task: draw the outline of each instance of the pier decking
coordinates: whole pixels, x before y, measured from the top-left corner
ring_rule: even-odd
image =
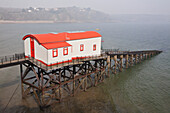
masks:
[[[49,105],[54,102],[60,102],[69,96],[73,96],[78,92],[82,91],[86,91],[89,88],[97,85],[97,84],[102,82],[103,80],[111,75],[111,73],[115,74],[122,71],[127,68],[141,62],[141,61],[151,57],[158,54],[162,52],[162,51],[157,50],[137,51],[123,51],[107,50],[103,50],[101,56],[84,57],[65,63],[60,63],[60,64],[56,62],[56,65],[53,65],[47,66],[35,59],[31,58],[25,58],[24,53],[20,54],[11,55],[11,56],[0,57],[0,68],[3,68],[12,66],[16,65],[20,65],[21,83],[22,95],[23,99],[30,95],[34,95],[36,99],[36,101],[40,107],[44,107]]]
[[[146,54],[150,56],[151,55],[154,53],[157,54],[161,53],[163,51],[157,50],[153,50],[137,51],[121,51],[115,50],[117,51],[110,49],[106,49],[102,52],[104,53],[100,56],[96,56],[81,58],[78,59],[78,57],[76,60],[72,60],[72,62],[63,63],[65,62],[58,64],[56,61],[56,65],[51,66],[47,66],[37,60],[33,58],[25,58],[24,53],[22,53],[11,55],[0,57],[0,68],[3,68],[17,65],[22,64],[26,62],[30,62],[39,67],[45,70],[53,69],[58,68],[60,68],[64,66],[78,64],[82,62],[83,61],[85,61],[97,59],[106,59],[109,54],[109,56],[122,55],[129,55],[144,54],[144,55]]]

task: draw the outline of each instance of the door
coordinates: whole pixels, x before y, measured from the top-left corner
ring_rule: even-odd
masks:
[[[31,51],[31,57],[35,58],[35,54],[34,45],[34,39],[32,38],[30,38]]]

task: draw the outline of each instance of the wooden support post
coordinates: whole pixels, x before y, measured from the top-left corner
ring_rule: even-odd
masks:
[[[73,73],[72,77],[73,81],[73,91],[72,89],[73,92],[72,93],[74,97],[75,91],[75,77],[76,71],[76,67],[77,66],[73,65]]]
[[[66,76],[65,78],[66,74],[65,76],[66,72],[65,74],[66,71],[64,70],[66,70],[64,66],[63,70],[63,74],[64,82],[66,81]]]
[[[129,57],[128,53],[125,58],[126,62],[125,60],[126,65],[125,63],[126,67],[127,68],[128,68],[129,62],[128,63]]]
[[[59,102],[61,102],[61,69],[59,69]]]
[[[95,73],[95,81],[94,86],[96,86],[98,82],[98,81],[97,77],[98,79],[97,75],[98,77],[98,73],[99,72]]]
[[[107,77],[110,77],[110,73],[111,65],[111,59],[109,55],[108,54],[107,60],[108,68],[107,72],[108,70]]]
[[[130,57],[130,65],[133,66],[133,53]]]
[[[117,67],[117,55],[113,55],[115,56],[113,58],[115,63],[114,64],[114,74],[115,74],[118,72],[116,71]]]
[[[139,56],[139,62],[141,62],[142,58],[143,55],[141,53]]]
[[[97,68],[97,61],[95,61],[94,66],[96,70]]]
[[[103,60],[103,69],[105,66],[105,60]]]
[[[37,79],[38,83],[38,87],[40,88],[40,81],[39,76],[33,66],[31,66],[31,68],[35,75]]]
[[[98,67],[97,62],[99,61],[95,61],[96,66],[95,64],[96,69],[95,72],[96,70],[95,75],[95,80],[94,85],[95,87],[98,83],[98,79],[99,73],[97,70]]]
[[[87,87],[87,70],[88,66],[87,68],[87,62],[85,62],[85,76],[86,74],[84,81],[84,91],[86,91]]]
[[[40,101],[39,96],[38,97],[37,93],[33,87],[32,88],[33,92],[38,103],[39,107],[43,106],[42,105]]]
[[[151,53],[147,54],[149,55],[149,58],[151,58]]]
[[[23,79],[23,67],[21,63],[20,65],[20,70],[21,82],[21,88],[22,98],[24,98],[23,95],[24,97],[24,92],[23,81],[24,77]]]
[[[138,62],[138,54],[136,54],[135,57],[135,64],[139,63]]]
[[[120,71],[122,71],[123,67],[123,55],[120,55]]]
[[[145,57],[146,60],[148,58],[148,54],[146,52]]]
[[[151,57],[153,57],[153,52],[151,52]]]
[[[41,87],[41,92],[42,94],[41,99],[44,107],[46,103],[45,104],[44,95],[44,80],[42,70],[41,73],[39,68],[38,70],[40,71],[38,71],[39,73],[38,73],[41,77],[41,85],[40,89]]]

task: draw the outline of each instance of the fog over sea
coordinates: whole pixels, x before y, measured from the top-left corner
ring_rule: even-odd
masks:
[[[122,72],[115,75],[114,74],[96,87],[89,88],[87,92],[83,92],[79,93],[74,97],[70,97],[67,102],[62,102],[62,103],[53,105],[43,111],[44,112],[77,113],[170,113],[170,23],[158,22],[160,23],[130,23],[64,23],[42,24],[0,24],[0,56],[9,55],[16,53],[24,52],[23,46],[23,42],[22,37],[29,33],[44,33],[53,32],[76,31],[89,31],[99,29],[98,31],[103,37],[104,42],[103,45],[104,48],[114,49],[118,48],[122,50],[145,50],[154,49],[163,50],[162,53],[149,59],[144,61],[141,63],[127,69]],[[19,66],[12,67],[0,69],[0,113],[6,106],[6,112],[18,113],[21,112],[27,113],[34,112],[41,112],[36,104],[34,100],[22,100],[21,97],[20,86],[17,84],[20,84]],[[17,89],[12,99],[11,97],[13,93],[14,93],[15,89]]]

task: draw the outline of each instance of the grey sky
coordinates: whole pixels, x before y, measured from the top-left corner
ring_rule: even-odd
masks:
[[[93,9],[105,12],[111,14],[166,14],[170,15],[170,0],[0,0],[0,7],[13,7],[26,8],[31,6],[34,7],[45,7],[49,8],[62,7],[75,6],[85,8],[89,7]]]

